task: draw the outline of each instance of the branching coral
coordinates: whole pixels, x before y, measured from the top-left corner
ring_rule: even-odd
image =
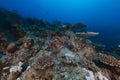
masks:
[[[34,60],[36,61],[32,63],[34,64],[32,64],[35,69],[44,70],[47,68],[48,68],[54,65],[54,62],[52,57],[48,56],[45,56],[41,57],[36,60]]]
[[[23,74],[23,78],[25,78],[22,80],[26,80],[25,77],[28,78],[32,78],[29,80],[40,79],[51,79],[51,75],[52,77],[53,75],[54,70],[52,66],[54,65],[54,62],[52,57],[48,56],[42,56],[44,57],[40,57],[36,59],[33,63],[31,68],[25,71],[25,74]],[[27,74],[31,73],[30,74],[30,75]]]
[[[100,53],[99,54],[99,60],[104,63],[110,66],[120,67],[120,60],[119,60],[114,57],[113,56]]]
[[[98,67],[94,64],[94,62],[86,60],[83,64],[82,62],[82,66],[85,68],[90,70],[94,72],[94,73],[99,71]]]
[[[43,70],[36,70],[32,68],[28,68],[22,75],[22,80],[52,80],[53,78],[53,74],[54,74],[56,70],[53,68],[51,68]]]
[[[48,44],[49,47],[53,47],[60,48],[66,45],[67,41],[68,38],[66,37],[60,37],[56,36],[54,39],[54,41],[49,43]]]
[[[20,62],[18,61],[26,62],[28,58],[30,55],[28,52],[23,49],[20,50],[15,52],[14,60],[15,59],[13,62],[13,63]]]

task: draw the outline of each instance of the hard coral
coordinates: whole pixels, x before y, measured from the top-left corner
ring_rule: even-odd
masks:
[[[68,47],[71,51],[76,52],[78,51],[77,47],[73,45],[69,45]]]
[[[57,36],[55,37],[53,42],[48,43],[48,46],[53,47],[60,48],[66,45],[67,41],[67,37],[59,37]]]
[[[52,80],[53,78],[53,74],[55,73],[55,69],[54,68],[43,70],[36,70],[32,68],[28,68],[22,75],[22,80]]]
[[[12,66],[10,69],[10,73],[7,80],[15,80],[19,77],[22,72],[22,67],[23,63],[21,62],[19,62],[17,66]]]
[[[1,40],[0,38],[0,52],[4,52],[6,48],[7,44],[7,40],[2,38]]]
[[[4,69],[3,68],[7,66],[8,66],[10,65],[6,63],[1,61],[0,59],[0,80],[1,80],[1,76],[3,76],[4,75],[5,77],[4,73]]]
[[[32,47],[34,43],[34,40],[32,39],[26,39],[23,43],[23,48],[28,49]]]
[[[15,43],[10,43],[7,48],[6,51],[9,53],[13,53],[15,51],[16,47]]]
[[[41,57],[36,60],[34,60],[36,61],[32,63],[34,64],[32,64],[35,69],[43,70],[50,67],[54,65],[54,62],[52,57],[50,56],[44,56],[42,57]]]
[[[14,59],[16,59],[12,62],[14,63],[18,63],[19,61],[26,62],[28,58],[30,55],[26,50],[22,49],[15,52],[16,57],[15,55]]]
[[[85,45],[87,46],[83,46],[85,47],[81,49],[80,50],[78,54],[81,56],[91,59],[93,58],[93,56],[97,55],[95,54],[96,52],[92,46],[88,45]]]
[[[94,63],[94,62],[87,60],[83,63],[82,64],[83,67],[92,71],[95,72],[99,71],[99,69]]]
[[[54,68],[52,67],[54,64],[53,58],[50,56],[42,56],[44,57],[40,57],[35,60],[32,64],[32,67],[25,71],[25,74],[23,74],[23,80],[27,80],[25,79],[28,78],[31,80],[40,79],[41,80],[41,79],[45,80],[43,79],[47,80],[45,79],[49,80],[50,79],[51,80],[52,77],[54,72]]]
[[[23,30],[21,25],[17,25],[19,26],[14,26],[11,30],[11,32],[15,38],[16,39],[18,39],[22,37],[27,33]]]
[[[99,60],[104,63],[110,66],[119,67],[120,67],[120,60],[118,60],[114,57],[110,55],[103,54],[99,53]]]
[[[81,33],[76,33],[76,36],[80,38],[80,39],[84,39],[89,38],[95,36],[99,34],[98,32],[86,32],[88,33],[83,32]]]

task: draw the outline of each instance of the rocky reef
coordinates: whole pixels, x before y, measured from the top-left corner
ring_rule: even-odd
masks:
[[[102,49],[104,46],[100,44],[95,44],[88,38],[95,36],[99,34],[98,32],[86,32],[86,30],[85,30],[87,26],[81,23],[78,23],[74,25],[68,24],[60,24],[50,23],[42,20],[30,18],[25,19],[16,13],[13,13],[9,11],[1,9],[0,14],[0,44],[0,80],[120,80],[120,60],[115,57],[112,55],[105,54],[106,52]],[[118,55],[119,51],[117,48],[117,53]],[[7,23],[5,24],[1,24],[2,23]]]

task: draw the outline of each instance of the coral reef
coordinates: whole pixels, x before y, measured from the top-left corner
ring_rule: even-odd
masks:
[[[7,40],[4,35],[4,34],[1,33],[0,36],[0,52],[5,52],[5,51],[7,44]]]
[[[52,65],[53,67],[54,62],[52,57],[48,56],[44,56],[40,58],[39,57],[36,61],[35,59],[35,63],[34,61],[33,64],[32,64],[35,69],[44,70],[47,68],[51,67]]]
[[[59,21],[53,22],[55,23],[50,23],[45,21],[34,18],[25,18],[23,19],[19,14],[15,13],[5,10],[1,9],[3,10],[0,10],[0,21],[2,21],[3,19],[3,23],[0,22],[0,75],[0,80],[120,80],[120,60],[110,55],[100,53],[98,52],[103,52],[101,48],[105,47],[104,46],[99,44],[94,44],[89,38],[97,35],[100,33],[92,32],[86,32],[86,30],[87,26],[85,24],[79,23],[73,25],[68,23],[62,25]],[[120,54],[119,53],[119,49],[117,49],[114,53]]]
[[[86,32],[88,33],[83,32],[81,33],[77,32],[76,35],[78,37],[81,39],[90,38],[90,37],[100,34],[97,32]]]
[[[16,44],[15,43],[11,43],[7,46],[6,51],[6,53],[13,53],[16,49]]]
[[[0,9],[0,32],[4,32],[5,31],[6,33],[7,30],[11,30],[11,28],[13,28],[15,24],[20,25],[21,24],[23,19],[18,13],[9,11],[5,9],[1,8]]]
[[[99,53],[99,60],[104,63],[111,66],[120,67],[120,60],[118,60],[114,57],[110,55],[103,54]]]
[[[22,67],[23,63],[21,62],[19,62],[17,66],[11,66],[10,71],[9,69],[10,72],[8,76],[8,79],[6,80],[14,80],[18,78],[22,71]]]

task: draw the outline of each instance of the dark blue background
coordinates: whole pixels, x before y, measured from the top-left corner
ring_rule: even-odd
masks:
[[[100,35],[94,38],[94,41],[100,42],[104,44],[120,44],[120,0],[0,0],[0,7],[15,11],[16,11],[22,15],[22,16],[27,17],[34,17],[46,20],[52,22],[52,21],[57,19],[63,22],[69,22],[74,24],[75,23],[79,22],[83,22],[83,23],[88,25],[88,31],[95,31],[100,32]]]

